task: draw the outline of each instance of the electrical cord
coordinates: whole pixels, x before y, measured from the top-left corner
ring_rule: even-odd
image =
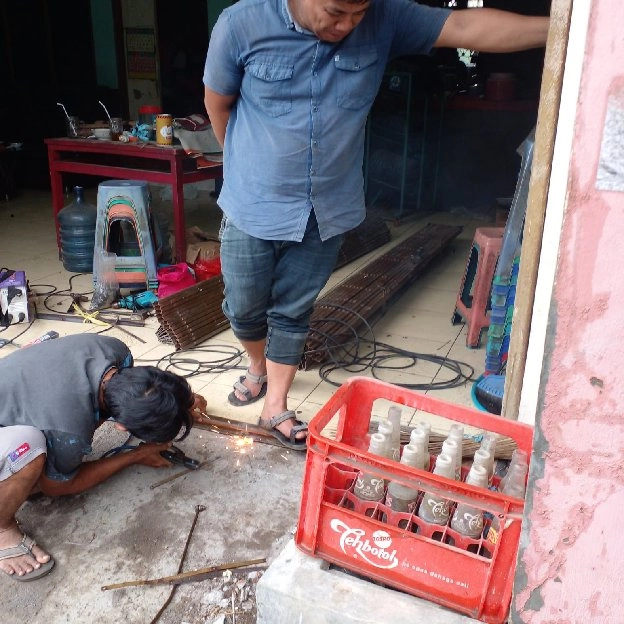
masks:
[[[474,380],[475,369],[469,364],[445,356],[414,352],[377,341],[370,323],[361,315],[355,311],[337,304],[323,304],[324,306],[339,309],[353,314],[366,331],[360,333],[354,325],[342,319],[331,317],[316,320],[310,330],[310,335],[320,336],[324,341],[323,346],[305,351],[303,360],[313,355],[324,354],[329,360],[319,366],[319,375],[322,380],[337,387],[341,384],[330,379],[331,374],[340,369],[355,375],[370,371],[373,377],[409,389],[422,391],[450,389]],[[157,360],[135,360],[136,363],[152,363],[163,370],[169,370],[187,378],[207,373],[217,374],[232,370],[245,370],[246,366],[242,365],[244,352],[233,345],[215,345],[210,347],[199,347],[188,351],[169,354]],[[446,368],[454,375],[449,379],[424,383],[401,383],[392,378],[391,371],[404,371],[417,366],[419,362],[428,362],[439,365],[438,373]],[[332,323],[342,327],[349,337],[338,340],[335,336],[322,332],[317,327],[324,323]],[[189,351],[221,355],[221,357],[202,361],[189,356]]]
[[[329,359],[319,365],[319,375],[322,380],[338,388],[342,384],[330,379],[331,374],[340,370],[356,375],[369,371],[373,377],[409,389],[422,391],[451,389],[475,380],[475,370],[470,364],[439,355],[414,352],[377,341],[370,322],[358,312],[348,307],[337,304],[323,303],[323,308],[329,308],[353,315],[355,323],[333,316],[316,319],[310,328],[309,335],[322,339],[322,346],[304,351],[303,361],[315,355],[323,354]],[[177,352],[163,356],[158,360],[136,359],[135,363],[152,363],[159,368],[171,371],[187,379],[202,374],[218,374],[232,370],[245,370],[246,366],[242,364],[244,351],[232,345],[215,345],[210,347],[200,347],[190,350],[196,353],[214,354],[219,357],[202,361],[188,356],[188,352]],[[391,371],[405,371],[417,366],[419,362],[428,362],[439,365],[436,375],[445,368],[453,374],[450,379],[425,383],[401,383],[392,378]],[[47,305],[51,297],[73,297],[92,293],[74,293],[72,280],[84,273],[78,273],[69,277],[69,289],[57,290],[55,286],[46,284],[35,284],[31,288],[46,287],[52,289],[46,293],[35,293],[45,297],[43,304],[50,311],[59,312]],[[338,338],[317,328],[325,324],[332,324],[341,328],[348,338],[343,335]],[[11,343],[30,328],[32,324],[6,344]],[[72,312],[60,312],[64,314],[72,314]]]
[[[355,328],[342,319],[330,318],[316,320],[317,325],[329,322],[336,323],[346,328],[351,335],[351,339],[339,341],[311,326],[310,332],[322,336],[325,340],[325,346],[305,352],[304,356],[324,351],[331,361],[321,364],[318,375],[328,383],[337,387],[342,385],[329,379],[331,373],[340,369],[357,375],[369,370],[374,378],[387,381],[403,388],[423,391],[448,389],[461,386],[470,381],[474,381],[474,368],[469,364],[444,356],[414,352],[377,341],[370,323],[359,313],[347,307],[336,304],[323,304],[324,307],[330,307],[353,314],[365,329],[370,338],[360,335]],[[436,382],[411,384],[399,382],[393,379],[383,379],[382,371],[407,370],[417,365],[420,360],[437,364],[439,368],[436,375],[443,369],[449,369],[454,375],[451,379]],[[402,364],[391,364],[392,360],[407,360]],[[369,350],[363,354],[360,354],[362,347],[368,345]]]
[[[73,280],[78,277],[87,274],[85,273],[77,273],[69,276],[69,287],[66,289],[58,290],[56,286],[48,284],[37,284],[31,285],[31,289],[42,287],[50,288],[50,292],[40,293],[33,290],[34,293],[39,296],[44,296],[43,305],[49,311],[60,314],[75,314],[71,311],[62,311],[57,308],[53,308],[48,305],[48,301],[53,297],[68,297],[74,300],[76,296],[80,297],[92,294],[92,290],[85,292],[75,293],[73,290]]]
[[[196,353],[216,354],[215,359],[201,360],[189,357],[187,351],[168,354],[157,360],[141,359],[135,359],[135,363],[150,363],[163,370],[174,372],[180,376],[188,378],[203,374],[218,374],[232,370],[246,370],[246,366],[242,364],[244,351],[233,345],[213,345],[209,347],[197,347],[191,350]]]

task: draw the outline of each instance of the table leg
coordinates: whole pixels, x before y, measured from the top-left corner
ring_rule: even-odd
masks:
[[[58,159],[58,152],[52,147],[48,146],[48,154],[50,171],[51,187],[53,214],[55,225],[57,244],[60,260],[61,248],[60,235],[58,218],[58,214],[63,207],[63,196],[62,173],[56,169],[56,162]]]
[[[175,248],[175,262],[184,262],[186,257],[185,215],[184,212],[184,193],[183,170],[181,159],[176,157],[172,163],[172,195],[174,218]]]

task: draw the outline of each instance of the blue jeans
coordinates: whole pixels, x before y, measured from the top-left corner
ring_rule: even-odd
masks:
[[[304,350],[315,300],[329,278],[335,266],[343,237],[337,236],[325,241],[321,241],[313,211],[308,222],[302,242],[262,240],[245,234],[224,217],[220,233],[221,243],[221,265],[225,286],[224,313],[229,320],[234,333],[240,341],[258,341],[266,339],[265,356],[276,364],[299,365]]]

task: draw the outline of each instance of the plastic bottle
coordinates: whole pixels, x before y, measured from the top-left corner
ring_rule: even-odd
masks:
[[[354,495],[362,500],[371,501],[382,501],[385,495],[385,482],[383,478],[364,472],[360,472],[356,480],[354,488]],[[383,456],[386,441],[384,435],[379,433],[372,433],[368,451],[373,454]]]
[[[418,510],[418,517],[430,524],[443,525],[447,525],[449,518],[449,502],[448,500],[433,493],[425,492]],[[450,479],[454,479],[454,459],[442,452],[437,458],[433,473]]]
[[[430,454],[428,448],[429,435],[419,424],[411,431],[409,444],[416,446],[421,449],[422,449],[423,463],[422,469],[428,471],[430,467]]]
[[[95,241],[95,233],[97,217],[97,207],[84,200],[84,188],[77,185],[74,189],[74,200],[60,211],[57,216],[59,225],[60,253],[63,265],[66,270],[72,272],[93,272],[93,261]]]
[[[393,429],[390,445],[392,453],[392,459],[399,462],[401,454],[401,417],[402,411],[400,407],[394,405],[389,407],[388,412],[388,421],[392,423]]]
[[[451,521],[451,528],[463,535],[474,538],[479,538],[483,530],[483,511],[480,509],[465,503],[459,502],[453,514]],[[487,488],[488,482],[487,471],[485,467],[473,464],[466,478],[466,483],[478,487]]]
[[[388,486],[388,490],[386,498],[386,505],[390,507],[393,511],[408,513],[414,513],[416,506],[419,491],[391,480]],[[421,469],[423,460],[421,449],[409,444],[404,447],[401,459],[401,464],[407,465],[416,468]]]

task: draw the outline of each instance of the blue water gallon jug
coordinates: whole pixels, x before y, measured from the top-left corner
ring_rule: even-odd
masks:
[[[97,207],[84,200],[84,188],[77,185],[74,189],[74,200],[60,211],[58,215],[62,264],[67,271],[79,273],[88,273],[93,271],[93,260],[97,214]]]

